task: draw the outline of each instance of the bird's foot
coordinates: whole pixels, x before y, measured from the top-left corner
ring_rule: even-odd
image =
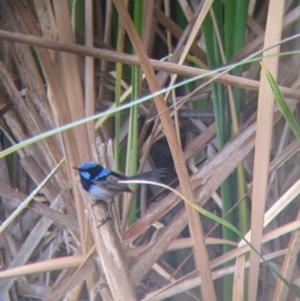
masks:
[[[98,228],[105,224],[107,221],[112,219],[112,217],[108,215],[103,219],[98,221],[97,228]]]

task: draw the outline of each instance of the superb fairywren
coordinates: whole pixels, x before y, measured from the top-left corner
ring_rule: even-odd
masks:
[[[120,180],[140,180],[158,176],[164,176],[166,172],[166,169],[159,169],[143,173],[128,177],[106,168],[94,162],[86,162],[80,166],[73,168],[78,170],[80,175],[80,180],[83,188],[92,196],[95,201],[104,201],[108,203],[120,193],[123,192],[132,192],[130,188],[126,184],[117,182]]]

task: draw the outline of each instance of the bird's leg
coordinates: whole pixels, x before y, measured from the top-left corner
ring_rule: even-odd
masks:
[[[100,202],[107,204],[106,203],[106,202],[102,200],[97,199],[93,199],[92,202],[92,207],[93,207]]]
[[[107,212],[106,217],[102,220],[105,222],[110,219],[112,219],[112,209],[111,211],[112,207],[112,204],[113,200],[108,201],[110,202],[106,202],[107,208]]]

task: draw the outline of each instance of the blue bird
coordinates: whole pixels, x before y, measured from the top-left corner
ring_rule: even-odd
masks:
[[[127,192],[132,193],[131,189],[129,188],[127,184],[117,182],[120,180],[139,180],[151,178],[161,176],[165,176],[166,172],[166,169],[159,169],[143,173],[128,177],[106,168],[94,162],[86,162],[80,166],[73,168],[79,171],[80,179],[82,187],[93,197],[94,201],[103,201],[109,203],[119,194],[123,192]]]

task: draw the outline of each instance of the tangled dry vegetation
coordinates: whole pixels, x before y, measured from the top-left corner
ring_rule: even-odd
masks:
[[[300,144],[290,130],[274,102],[272,92],[264,74],[260,72],[259,60],[275,77],[287,102],[298,119],[299,54],[292,52],[299,48],[300,5],[291,0],[249,1],[184,1],[129,1],[127,10],[125,1],[0,0],[0,48],[1,146],[3,151],[12,146],[17,146],[9,155],[2,151],[0,172],[1,222],[5,221],[26,198],[32,199],[9,224],[1,227],[0,300],[15,300],[239,300],[296,300],[295,292],[300,286],[298,257],[299,247],[299,173],[298,152]],[[128,173],[159,168],[168,168],[168,175],[162,181],[180,191],[188,200],[225,219],[239,229],[271,265],[259,264],[260,258],[245,242],[219,223],[201,215],[173,192],[153,186],[135,188],[136,198],[124,194],[118,201],[113,220],[98,228],[97,219],[105,214],[106,207],[102,204],[92,206],[88,196],[82,191],[73,167],[98,156],[103,163]],[[104,113],[98,118],[40,138],[42,134],[100,112]],[[130,101],[168,87],[168,91],[131,106]],[[64,162],[47,183],[31,195],[64,157]],[[105,114],[125,100],[128,106],[120,112]],[[270,265],[286,279],[286,284],[270,271]],[[248,61],[256,52],[267,57]],[[223,66],[228,67],[213,73],[206,72]],[[24,145],[18,145],[30,138],[34,140]],[[193,78],[189,83],[183,81]]]

